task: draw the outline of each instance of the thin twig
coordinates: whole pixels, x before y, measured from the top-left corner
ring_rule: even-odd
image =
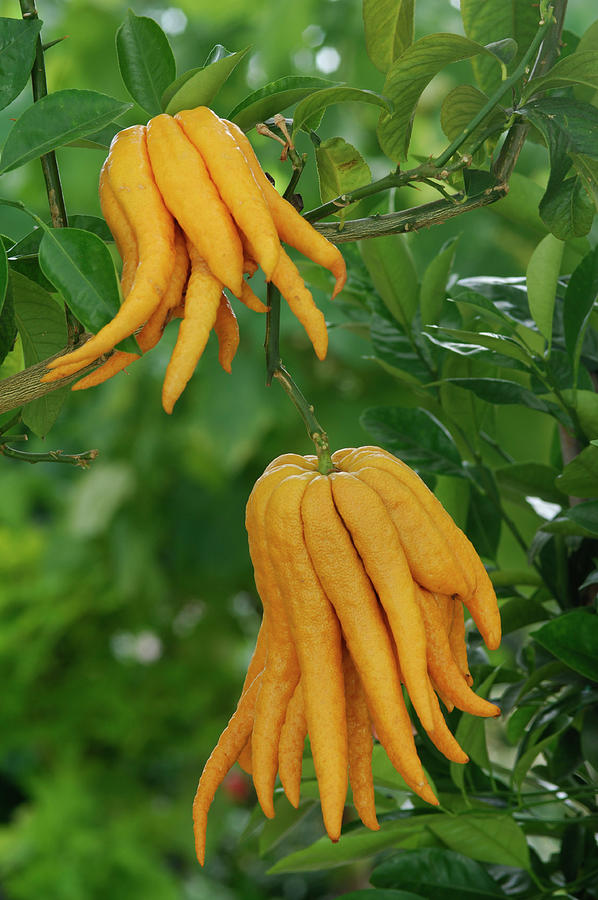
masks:
[[[55,152],[51,151],[39,157],[45,182],[52,224],[53,228],[67,227],[68,220],[58,165]],[[37,39],[35,59],[31,74],[33,99],[36,102],[47,95],[47,85],[44,55],[44,47],[40,34]],[[69,348],[76,343],[78,335],[82,333],[84,328],[65,303],[65,313]],[[19,0],[22,15],[24,19],[38,19],[38,14],[34,0]]]
[[[76,454],[66,454],[61,450],[54,450],[43,453],[28,452],[15,449],[5,444],[0,444],[0,454],[7,457],[32,464],[43,462],[59,463],[68,464],[84,468],[88,468],[91,461],[95,460],[98,455],[99,451],[95,449]]]

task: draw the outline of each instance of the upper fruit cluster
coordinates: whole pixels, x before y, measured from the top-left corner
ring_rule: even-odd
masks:
[[[154,347],[171,317],[182,314],[183,320],[165,378],[162,397],[164,409],[170,413],[193,372],[214,327],[220,342],[220,362],[228,371],[238,343],[238,329],[235,315],[222,289],[227,288],[233,295],[255,311],[267,311],[243,277],[254,274],[258,266],[276,286],[306,330],[320,359],[327,354],[327,332],[325,322],[297,269],[281,245],[281,240],[330,270],[336,280],[333,296],[342,288],[346,278],[345,263],[338,249],[315,230],[275,189],[262,170],[247,137],[236,125],[220,118],[206,106],[178,113],[175,118],[163,113],[144,126],[131,126],[115,136],[99,180],[102,210],[123,260],[122,283],[124,301],[115,317],[81,347],[52,361],[45,382],[76,374],[135,332],[141,352]],[[105,363],[74,386],[77,390],[103,382],[137,358],[138,354],[115,351]]]

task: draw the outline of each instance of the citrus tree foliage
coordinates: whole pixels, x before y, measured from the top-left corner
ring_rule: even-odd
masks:
[[[595,604],[598,575],[598,251],[592,229],[598,196],[598,24],[560,2],[462,0],[460,11],[404,0],[314,2],[284,7],[268,3],[244,17],[201,3],[142,14],[118,7],[67,8],[47,25],[5,3],[0,21],[0,51],[3,146],[1,157],[0,365],[0,477],[0,670],[4,687],[0,715],[0,869],[4,894],[10,898],[346,897],[379,900],[426,897],[529,898],[560,895],[590,900],[597,895],[598,619]],[[501,720],[486,723],[454,710],[447,721],[471,759],[466,768],[447,763],[420,733],[417,748],[442,804],[436,810],[413,798],[378,746],[373,754],[380,832],[363,829],[349,803],[342,839],[334,846],[322,834],[313,766],[306,756],[301,806],[294,811],[280,795],[272,822],[255,809],[245,776],[233,770],[211,814],[206,872],[199,873],[193,855],[189,808],[200,768],[231,710],[259,621],[243,526],[243,505],[264,463],[285,450],[309,451],[301,423],[277,387],[264,391],[261,325],[240,314],[243,341],[230,379],[217,373],[212,343],[176,414],[166,422],[159,408],[159,387],[174,333],[124,375],[92,392],[37,391],[42,362],[65,348],[80,325],[95,332],[113,316],[121,301],[112,237],[98,213],[96,177],[114,133],[130,124],[201,104],[210,105],[248,132],[261,160],[282,190],[292,175],[274,143],[258,137],[253,126],[283,112],[306,164],[298,185],[307,217],[341,246],[349,269],[348,286],[332,305],[325,298],[330,282],[306,263],[301,269],[332,327],[329,359],[317,364],[295,324],[283,318],[280,350],[337,446],[377,442],[410,464],[435,491],[484,558],[499,596],[505,637],[501,650],[487,653],[472,630],[468,646],[477,691],[501,705]],[[36,53],[46,61],[50,92],[27,89]],[[56,199],[56,153],[63,177],[66,208]],[[101,453],[85,472],[55,461],[89,464],[96,452],[73,453],[91,445]],[[49,188],[50,216],[39,172],[40,156]]]

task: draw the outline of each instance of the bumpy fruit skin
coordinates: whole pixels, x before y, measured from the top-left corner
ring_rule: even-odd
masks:
[[[431,804],[439,803],[421,765],[402,689],[403,682],[429,739],[451,762],[463,764],[469,759],[447,727],[439,702],[485,717],[499,715],[498,707],[473,693],[467,662],[463,610],[465,604],[492,645],[500,638],[500,620],[495,595],[482,576],[482,561],[430,491],[409,467],[379,447],[347,448],[331,454],[335,469],[327,475],[319,474],[316,457],[285,453],[269,464],[248,498],[246,522],[257,587],[264,606],[264,619],[239,706],[242,710],[223,736],[216,763],[208,763],[199,783],[195,825],[199,859],[203,862],[207,813],[217,779],[225,776],[222,748],[231,767],[234,761],[231,747],[237,748],[237,758],[252,775],[262,808],[268,817],[273,814],[272,793],[277,769],[291,805],[299,805],[303,742],[310,739],[326,829],[333,842],[339,838],[348,776],[357,813],[368,828],[377,829],[372,770],[372,729],[409,788]],[[257,683],[257,699],[242,701]]]

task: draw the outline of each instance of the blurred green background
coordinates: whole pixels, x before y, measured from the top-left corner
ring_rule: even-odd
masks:
[[[213,341],[170,419],[160,409],[160,387],[175,331],[127,373],[100,387],[71,395],[46,441],[30,440],[29,449],[100,450],[89,471],[47,464],[31,467],[2,458],[0,468],[0,897],[44,900],[289,898],[334,896],[359,884],[359,871],[272,878],[250,837],[240,841],[254,802],[247,780],[237,772],[217,795],[209,820],[208,863],[201,872],[194,859],[190,814],[191,802],[201,767],[233,710],[258,628],[259,614],[244,528],[244,506],[253,483],[270,459],[284,452],[312,452],[302,424],[281,389],[264,385],[263,320],[241,309],[241,345],[230,377],[219,369]],[[188,0],[177,5],[132,2],[134,12],[154,17],[169,35],[180,72],[203,63],[213,45],[252,49],[218,96],[215,110],[224,115],[253,89],[287,74],[313,74],[380,91],[383,79],[365,55],[360,3],[352,0],[303,0],[299,3]],[[284,361],[310,399],[335,448],[368,442],[358,417],[365,407],[393,402],[394,384],[371,359],[367,337],[317,288],[315,295],[332,325],[329,359],[318,364],[301,328],[284,314],[281,345]],[[119,0],[57,2],[39,0],[45,42],[68,36],[46,54],[49,89],[90,88],[127,100],[117,67],[114,35],[128,8]],[[450,235],[460,234],[455,266],[458,275],[520,275],[543,230],[535,219],[518,220],[516,184],[508,201],[415,236],[410,242],[420,273]],[[67,149],[58,152],[68,212],[99,215],[97,180],[103,152]],[[364,105],[330,109],[319,131],[322,137],[341,135],[358,147],[376,177],[389,171],[375,141],[376,110]],[[437,153],[445,142],[438,126],[438,103],[453,85],[470,78],[469,63],[444,71],[424,94],[413,145],[415,154]],[[33,162],[3,177],[2,196],[20,199],[44,217],[47,209],[39,163]],[[427,1],[417,7],[417,33],[461,30],[456,3]],[[250,135],[262,161],[281,185],[288,176],[273,142]],[[299,148],[311,154],[300,186],[307,209],[319,202],[311,144],[302,134]],[[545,178],[546,158],[540,147],[528,145],[517,170],[533,179]],[[2,207],[0,231],[18,239],[31,228],[24,214]],[[571,2],[567,26],[579,35],[593,18],[586,2]],[[0,119],[0,140],[30,100],[28,87]],[[429,194],[407,189],[394,206],[419,205]],[[18,17],[18,3],[1,0],[0,15]],[[316,816],[303,825],[311,841],[322,829]],[[123,124],[144,119],[136,109]],[[348,261],[356,250],[343,245]]]

